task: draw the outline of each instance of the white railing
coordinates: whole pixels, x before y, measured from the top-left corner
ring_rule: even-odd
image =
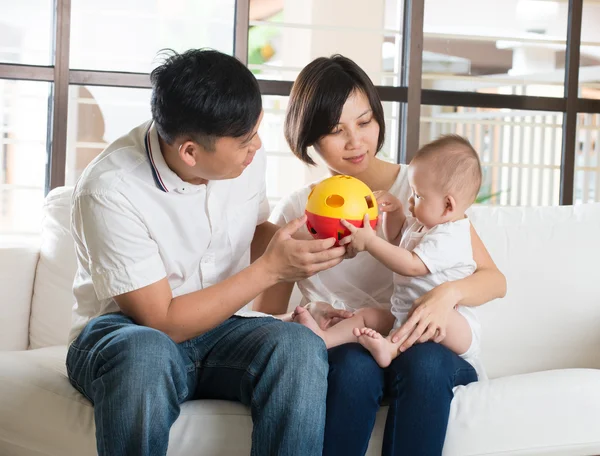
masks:
[[[421,142],[427,142],[444,134],[455,133],[468,138],[480,155],[485,176],[479,198],[485,203],[504,205],[555,205],[559,203],[563,114],[540,112],[477,108],[454,108],[424,107],[421,122]],[[576,152],[575,203],[600,201],[600,163],[598,158],[600,151],[600,114],[579,114]]]

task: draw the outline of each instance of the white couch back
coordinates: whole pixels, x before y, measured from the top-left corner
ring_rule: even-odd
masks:
[[[600,367],[600,203],[573,207],[513,208],[476,207],[472,209],[471,218],[492,256],[509,281],[507,297],[478,308],[483,330],[483,360],[490,377],[568,367]],[[30,344],[32,348],[66,343],[70,324],[71,309],[74,302],[71,290],[76,264],[73,244],[69,231],[71,188],[57,188],[48,195],[45,206],[40,259],[37,269],[31,315]]]

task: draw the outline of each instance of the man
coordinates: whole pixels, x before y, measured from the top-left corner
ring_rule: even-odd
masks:
[[[301,279],[341,262],[345,249],[332,247],[335,240],[296,240],[292,236],[305,220],[297,219],[279,231],[267,221],[268,207],[265,191],[265,158],[257,132],[262,116],[261,99],[257,82],[248,69],[232,57],[210,50],[194,50],[173,55],[152,73],[152,120],[114,142],[86,168],[73,193],[72,228],[79,263],[74,285],[76,301],[67,366],[71,383],[94,404],[98,453],[102,455],[166,455],[170,427],[179,415],[181,402],[199,398],[235,399],[251,407],[254,424],[252,454],[321,455],[328,367],[324,343],[306,328],[242,309],[260,293],[278,282]]]

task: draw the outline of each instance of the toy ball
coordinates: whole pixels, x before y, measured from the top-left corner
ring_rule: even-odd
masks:
[[[344,237],[350,234],[349,230],[340,223],[341,218],[358,227],[362,227],[365,214],[369,215],[370,225],[375,229],[377,223],[378,209],[375,197],[369,187],[358,179],[344,175],[337,175],[326,179],[315,186],[309,194],[305,212],[307,216],[307,228],[315,239],[325,239],[333,237],[337,239],[336,243]]]

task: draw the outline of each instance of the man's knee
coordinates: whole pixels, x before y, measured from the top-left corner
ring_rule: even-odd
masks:
[[[165,333],[145,326],[137,325],[130,325],[115,332],[111,341],[107,344],[106,349],[112,349],[132,358],[141,359],[150,359],[163,358],[177,351],[177,347],[174,341],[168,337]]]
[[[104,364],[103,371],[108,368],[118,370],[119,374],[125,378],[137,379],[141,382],[160,382],[166,380],[175,380],[181,376],[182,366],[182,359],[177,344],[165,334],[160,331],[144,326],[130,325],[115,332],[101,349],[99,359]]]
[[[314,375],[326,378],[328,367],[326,346],[322,339],[316,335],[309,329],[301,325],[293,323],[277,323],[272,326],[262,342],[263,348],[268,356],[268,362],[277,365],[288,365],[293,366],[293,369],[285,369],[286,372],[302,373],[302,376],[309,376]]]
[[[302,362],[308,361],[316,359],[323,362],[327,361],[327,353],[325,344],[323,340],[306,327],[295,323],[283,324],[283,328],[274,335],[276,346],[285,354],[292,355]]]

